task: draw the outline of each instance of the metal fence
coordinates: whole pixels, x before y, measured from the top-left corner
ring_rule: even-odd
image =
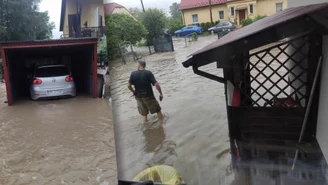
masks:
[[[172,41],[172,36],[166,36],[161,38],[155,39],[153,39],[153,43],[155,52],[169,52],[174,51],[173,40]]]

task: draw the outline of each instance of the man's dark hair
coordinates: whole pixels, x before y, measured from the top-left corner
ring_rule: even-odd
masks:
[[[146,66],[146,62],[141,60],[138,60],[138,64],[142,67],[145,68]]]

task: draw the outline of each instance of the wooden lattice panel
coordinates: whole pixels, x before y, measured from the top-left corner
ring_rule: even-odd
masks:
[[[288,41],[256,52],[249,55],[249,59],[246,65],[249,65],[250,72],[245,75],[244,82],[250,82],[249,84],[245,84],[244,92],[244,98],[242,104],[250,106],[250,104],[246,102],[251,102],[252,107],[305,107],[306,99],[308,63],[308,57],[309,46],[306,36],[295,40]]]

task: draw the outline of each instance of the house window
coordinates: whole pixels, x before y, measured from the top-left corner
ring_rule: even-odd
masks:
[[[199,15],[196,14],[192,15],[193,23],[198,23],[198,16]]]
[[[254,12],[254,8],[253,4],[250,4],[249,7],[250,14],[253,14]]]
[[[224,11],[219,11],[219,19],[222,20],[224,19]]]
[[[279,12],[283,10],[283,3],[276,3],[276,12]]]
[[[233,16],[235,15],[235,11],[234,7],[230,7],[230,11],[232,17]]]

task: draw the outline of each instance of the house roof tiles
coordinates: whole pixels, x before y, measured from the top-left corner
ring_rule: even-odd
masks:
[[[182,10],[196,8],[205,7],[210,5],[209,2],[209,0],[181,0],[181,1],[179,9]],[[227,2],[227,0],[211,0],[211,4],[214,5],[223,4]]]

